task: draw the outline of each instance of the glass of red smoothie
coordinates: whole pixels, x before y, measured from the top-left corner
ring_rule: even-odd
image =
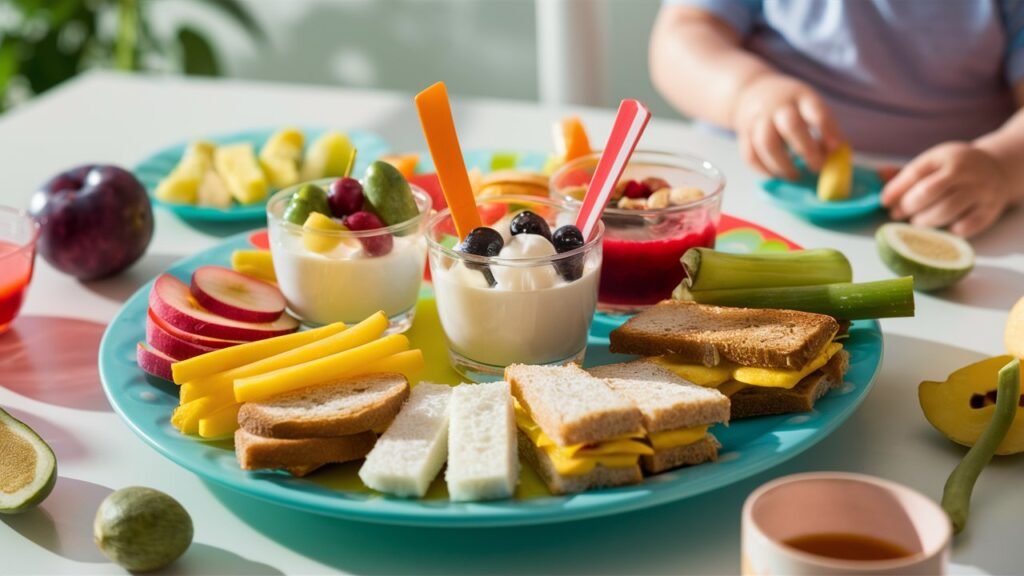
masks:
[[[657,152],[638,151],[633,154],[602,217],[605,227],[598,305],[598,310],[609,313],[633,313],[669,297],[684,275],[679,259],[690,247],[713,247],[719,222],[722,196],[726,183],[724,174],[709,161],[692,155]],[[551,176],[550,191],[553,198],[577,209],[601,155],[593,154],[568,162]]]
[[[25,292],[33,274],[36,241],[39,233],[38,225],[23,211],[8,207],[0,206],[0,334],[6,332],[21,308]]]

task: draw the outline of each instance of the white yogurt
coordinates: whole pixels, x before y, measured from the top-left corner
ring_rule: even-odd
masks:
[[[450,347],[453,351],[475,362],[500,367],[515,363],[544,364],[571,360],[585,348],[591,321],[596,306],[600,264],[588,257],[582,276],[573,282],[564,281],[551,264],[531,266],[489,266],[497,286],[490,287],[484,274],[450,258],[431,258],[432,273],[439,316]],[[501,258],[535,257],[554,254],[554,249],[542,236],[512,238],[502,251]],[[539,240],[545,248],[532,239]]]
[[[301,234],[290,232],[279,226],[270,226],[270,237],[272,256],[279,287],[291,311],[307,322],[322,324],[335,322],[356,323],[381,309],[391,319],[414,308],[418,299],[426,257],[426,242],[421,234],[393,238],[393,250],[384,256],[369,257],[356,240],[348,239],[332,250],[324,253],[313,252],[305,248]]]

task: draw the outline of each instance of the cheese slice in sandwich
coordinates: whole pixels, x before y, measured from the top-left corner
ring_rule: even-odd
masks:
[[[462,384],[454,388],[451,394],[448,439],[448,463],[446,479],[449,496],[452,501],[474,501],[507,498],[513,495],[519,474],[519,465],[512,398],[508,382],[493,382],[481,384]]]
[[[718,389],[733,400],[731,419],[811,410],[817,400],[829,390],[840,385],[848,365],[848,356],[836,339],[840,325],[830,316],[797,311],[731,308],[676,301],[664,301],[635,316],[610,334],[611,352],[641,355],[692,383]]]
[[[447,385],[422,382],[413,388],[408,399],[389,427],[380,437],[358,472],[364,484],[378,491],[403,497],[423,497],[445,462],[448,452],[449,404],[453,388]]]
[[[589,370],[591,374],[602,379],[617,393],[634,403],[641,413],[646,434],[643,440],[652,447],[653,453],[642,456],[641,461],[644,472],[654,474],[682,466],[694,465],[716,459],[719,443],[707,430],[715,423],[729,422],[730,403],[727,397],[715,389],[694,385],[667,369],[644,360],[596,367]]]
[[[596,488],[633,484],[643,480],[638,460],[641,456],[654,454],[654,450],[641,440],[645,434],[641,412],[633,403],[615,392],[602,380],[591,375],[576,365],[564,366],[537,366],[513,365],[506,368],[505,377],[511,384],[517,403],[516,419],[520,437],[520,456],[535,469],[551,491],[556,494],[574,493]]]

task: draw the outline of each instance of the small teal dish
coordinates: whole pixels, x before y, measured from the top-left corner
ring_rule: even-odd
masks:
[[[854,166],[850,199],[841,201],[827,202],[819,200],[816,193],[818,176],[798,164],[800,176],[796,182],[779,179],[770,179],[762,182],[762,189],[770,201],[776,205],[793,213],[812,221],[829,221],[850,220],[866,216],[881,208],[881,193],[884,183],[875,169],[862,166]]]
[[[154,205],[166,208],[185,220],[208,221],[247,221],[266,220],[266,206],[264,202],[251,205],[235,205],[226,209],[212,207],[162,202],[154,197],[153,193],[160,181],[167,177],[180,161],[189,143],[198,140],[206,140],[218,145],[249,143],[253,144],[257,152],[277,129],[263,129],[199,138],[165,148],[148,157],[134,167],[134,173],[150,193],[151,200]],[[384,139],[374,133],[360,130],[344,131],[358,151],[356,164],[352,172],[357,175],[362,174],[370,163],[390,151],[390,147]],[[321,128],[304,128],[303,132],[307,145],[328,130]]]

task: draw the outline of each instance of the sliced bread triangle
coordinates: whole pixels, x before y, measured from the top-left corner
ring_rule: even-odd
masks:
[[[366,431],[383,429],[396,415],[409,394],[409,386],[405,377],[397,373],[383,373],[363,376],[342,380],[332,384],[305,388],[278,395],[263,401],[243,404],[239,412],[239,426],[249,433],[270,438],[311,438],[344,436]]]
[[[511,384],[513,394],[537,425],[557,444],[563,446],[584,443],[596,443],[623,436],[644,433],[642,415],[633,403],[615,392],[602,380],[591,375],[575,364],[563,366],[531,366],[516,364],[506,368],[505,377]]]
[[[728,421],[730,410],[730,399],[716,389],[698,386],[688,382],[669,370],[655,364],[641,360],[631,362],[599,366],[588,370],[591,374],[602,379],[616,392],[633,402],[641,412],[647,433],[703,426]]]

